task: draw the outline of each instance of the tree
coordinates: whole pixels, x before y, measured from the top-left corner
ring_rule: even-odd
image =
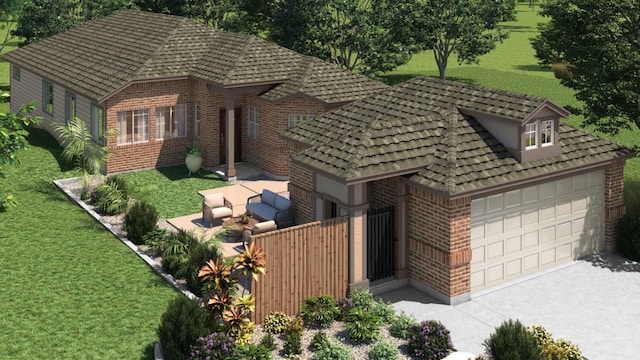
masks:
[[[562,84],[576,91],[576,98],[585,103],[585,125],[595,125],[596,129],[614,135],[622,128],[628,128],[632,122],[640,126],[640,2],[633,0],[622,0],[604,3],[597,0],[556,0],[542,4],[541,15],[549,18],[549,22],[539,26],[540,34],[532,40],[537,57],[542,64],[563,63],[567,65],[570,75],[560,80]]]
[[[73,117],[68,123],[64,124],[57,123],[53,125],[61,140],[61,144],[64,148],[61,157],[63,161],[74,164],[76,169],[81,173],[83,189],[81,198],[85,199],[88,195],[89,183],[91,175],[101,175],[106,165],[108,159],[111,157],[112,153],[108,146],[97,144],[93,141],[92,135],[85,121],[77,117]],[[105,134],[101,134],[102,138],[115,134],[115,130],[108,129]]]
[[[414,36],[419,9],[418,2],[411,0],[309,0],[305,1],[289,0],[281,0],[275,13],[270,35],[272,41],[298,52],[331,61],[346,69],[359,71],[366,74],[374,74],[391,70],[409,60],[412,54],[421,49]]]
[[[180,16],[185,15],[185,7],[187,3],[187,0],[136,0],[135,3],[138,8],[143,11],[168,14]]]
[[[20,151],[26,149],[28,143],[27,138],[28,134],[27,127],[40,122],[40,118],[29,116],[34,109],[35,103],[30,103],[22,106],[16,113],[0,113],[0,178],[4,178],[3,169],[8,165],[20,165],[20,160],[18,156]],[[0,211],[5,211],[8,207],[16,205],[13,195],[7,193],[0,201]]]
[[[500,21],[515,19],[515,1],[511,0],[429,0],[422,4],[423,8],[420,31],[421,39],[427,48],[433,49],[435,60],[439,70],[439,77],[444,80],[450,56],[455,53],[459,63],[477,63],[479,56],[487,53],[494,49],[497,42],[505,39],[509,36],[499,25]]]
[[[200,20],[206,24],[216,29],[225,30],[249,34],[261,34],[267,30],[268,23],[272,16],[275,8],[276,0],[186,0],[184,11],[185,15],[192,18]]]
[[[0,3],[0,30],[6,31],[4,38],[0,39],[0,53],[2,53],[4,48],[8,42],[12,40],[15,36],[12,35],[12,29],[16,25],[21,13],[24,0],[5,0]]]

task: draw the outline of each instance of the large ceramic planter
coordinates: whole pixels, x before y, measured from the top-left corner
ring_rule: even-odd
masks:
[[[199,155],[194,155],[188,154],[185,159],[185,163],[189,171],[189,174],[198,172],[201,166],[202,162],[202,157]]]

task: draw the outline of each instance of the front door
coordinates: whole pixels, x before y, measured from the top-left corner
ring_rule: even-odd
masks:
[[[241,150],[242,148],[241,143],[242,133],[241,129],[242,120],[241,109],[241,107],[234,108],[235,120],[234,130],[235,130],[234,136],[235,138],[234,157],[234,161],[238,162],[242,161]],[[219,125],[220,133],[220,164],[222,165],[227,163],[226,148],[226,109],[222,108],[220,110],[220,127]]]

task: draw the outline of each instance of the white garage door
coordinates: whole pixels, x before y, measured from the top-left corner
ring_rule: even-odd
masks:
[[[473,200],[471,204],[471,246],[472,250],[471,273],[471,292],[476,291],[544,269],[591,253],[595,250],[602,250],[604,242],[604,171],[600,170],[530,187],[502,193]]]

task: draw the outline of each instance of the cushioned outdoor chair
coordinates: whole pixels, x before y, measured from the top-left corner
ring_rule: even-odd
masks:
[[[221,219],[233,216],[232,204],[228,200],[224,198],[223,194],[219,193],[213,193],[215,194],[204,195],[202,203],[202,219],[203,225],[206,216],[209,220],[209,227],[213,226],[213,219]]]

